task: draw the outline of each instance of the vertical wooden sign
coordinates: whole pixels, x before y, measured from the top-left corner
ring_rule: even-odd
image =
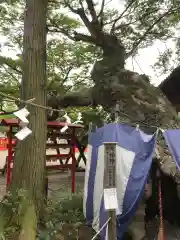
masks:
[[[104,143],[104,200],[105,208],[108,212],[108,213],[110,220],[108,223],[108,239],[111,240],[116,240],[116,213],[117,203],[116,184],[116,149],[117,143],[109,142],[111,143]]]

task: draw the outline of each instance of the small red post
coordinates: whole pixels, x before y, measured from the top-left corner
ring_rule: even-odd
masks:
[[[11,169],[12,153],[12,126],[10,126],[9,129],[7,136],[8,140],[8,155],[7,162],[6,177],[6,190],[7,190],[10,183],[11,177]]]

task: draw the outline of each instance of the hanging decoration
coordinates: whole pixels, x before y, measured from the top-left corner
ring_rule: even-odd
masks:
[[[82,119],[82,115],[81,112],[79,112],[77,118],[77,120],[76,121],[72,123],[71,120],[71,119],[67,114],[67,113],[63,116],[66,120],[66,125],[61,129],[61,133],[64,133],[68,128],[68,124],[72,124],[70,123],[74,124],[78,124],[83,123]]]
[[[77,118],[78,119],[74,122],[72,123],[74,124],[78,124],[83,123],[82,118],[82,114],[83,113],[79,112]]]
[[[66,120],[66,125],[61,129],[61,133],[64,133],[68,128],[68,124],[71,124],[71,119],[67,114],[66,112],[64,116],[63,116]]]
[[[20,140],[24,140],[27,136],[31,134],[32,132],[27,126],[29,122],[27,118],[26,118],[29,114],[29,112],[25,107],[23,108],[18,111],[14,112],[14,114],[20,121],[19,125],[23,128],[18,132],[14,135]]]

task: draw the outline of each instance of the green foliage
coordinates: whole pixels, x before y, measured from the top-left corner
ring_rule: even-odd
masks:
[[[44,214],[44,223],[40,222],[39,227],[37,233],[37,239],[42,240],[53,240],[62,239],[57,237],[67,234],[71,237],[68,239],[75,239],[70,236],[77,237],[78,235],[78,229],[85,221],[83,214],[83,201],[82,196],[78,195],[73,195],[72,199],[66,198],[58,202],[49,201],[46,211]],[[25,191],[20,190],[13,194],[8,193],[0,204],[0,214],[1,212],[0,221],[0,238],[1,240],[14,238],[19,235],[22,229],[28,231],[31,229],[27,227],[35,216],[28,217],[33,214],[33,210],[29,211],[29,203],[27,195]],[[25,215],[28,214],[28,216]]]
[[[59,93],[63,93],[83,86],[90,85],[91,83],[88,73],[88,69],[93,63],[94,59],[97,54],[95,51],[95,47],[90,45],[80,43],[75,45],[62,39],[62,41],[58,41],[54,38],[49,40],[47,44],[47,67],[48,87],[48,91],[55,90]]]
[[[47,43],[47,89],[49,92],[56,90],[60,95],[70,91],[74,91],[88,87],[93,85],[90,76],[90,70],[95,60],[101,57],[101,50],[92,44],[81,42],[76,42],[72,41],[75,32],[82,32],[89,35],[85,26],[76,13],[72,13],[72,9],[67,7],[65,3],[69,2],[70,6],[75,9],[83,7],[88,18],[91,19],[90,13],[87,7],[86,1],[57,1],[49,1],[47,23],[48,32]],[[100,14],[101,5],[101,1],[95,3],[95,9],[100,18],[102,16],[103,26],[103,30],[107,33],[116,35],[125,47],[127,53],[127,57],[137,53],[139,49],[151,45],[157,39],[165,41],[171,38],[177,48],[176,61],[177,65],[179,61],[179,50],[180,46],[178,38],[173,37],[175,32],[178,28],[180,17],[178,4],[169,0],[126,0],[120,4],[118,3],[106,1],[103,9],[103,13]],[[0,8],[0,34],[6,38],[0,49],[2,50],[5,46],[8,51],[14,51],[15,56],[11,57],[0,55],[0,91],[18,96],[19,92],[19,86],[21,79],[22,53],[23,43],[22,39],[23,29],[23,17],[25,2],[21,0],[11,0],[7,1],[1,1]],[[168,71],[172,61],[173,56],[171,49],[167,49],[165,52],[160,54],[155,68]],[[1,97],[0,102],[3,100]]]
[[[142,38],[141,44],[137,48],[134,52],[135,54],[139,48],[142,48],[152,44],[154,40],[158,39],[162,40],[171,38],[179,22],[179,6],[177,2],[169,0],[161,0],[157,1],[153,0],[126,0],[118,4],[117,2],[113,1],[110,2],[106,1],[103,10],[103,20],[104,30],[109,33],[110,32],[118,36],[125,46],[127,51],[131,52],[131,51],[139,40]],[[87,9],[87,5],[85,0],[83,1],[65,1],[61,1],[70,4],[69,10],[72,11],[72,7],[75,10],[83,6],[86,14],[90,19],[90,14]],[[97,15],[98,15],[100,7],[101,1],[98,3],[94,4]],[[65,3],[67,11],[69,9]],[[77,28],[73,30],[79,31]]]
[[[69,31],[70,30],[81,26],[80,22],[72,18],[71,18],[66,14],[55,11],[54,11],[53,7],[52,9],[49,9],[48,28],[49,27],[50,29],[52,25],[55,26],[57,26]]]
[[[82,196],[74,195],[71,200],[68,198],[61,201],[57,203],[56,204],[50,212],[50,218],[53,216],[55,220],[56,223],[59,222],[73,223],[82,222],[84,221],[83,210],[83,201]]]
[[[160,53],[155,64],[154,63],[154,68],[157,72],[157,70],[162,74],[168,73],[168,72],[173,70],[174,68],[178,63],[178,59],[174,59],[173,53],[174,54],[172,49],[167,48],[166,50],[165,48],[165,51]],[[175,60],[173,62],[173,67],[171,63],[173,61],[171,60]]]
[[[50,1],[49,4],[47,26],[49,30],[47,44],[47,77],[48,81],[47,86],[47,90],[50,91],[56,90],[60,94],[70,91],[77,88],[81,85],[91,84],[88,71],[99,53],[94,46],[80,43],[75,45],[72,41],[68,41],[62,34],[51,32],[52,26],[55,32],[60,28],[66,31],[74,31],[74,29],[82,26],[79,20],[69,17],[66,13],[59,11],[60,7],[59,3],[55,1]],[[22,35],[23,37],[23,21],[24,1],[18,0],[20,1],[13,1],[5,2],[0,5],[1,9],[0,14],[0,31],[1,35],[6,36],[6,40],[2,45],[2,49],[5,48],[9,51],[14,52],[13,58],[1,55],[0,56],[0,83],[2,83],[2,87],[0,91],[18,96],[19,92],[19,85],[22,77],[21,73],[22,59],[21,55],[23,46]]]
[[[26,211],[29,205],[28,196],[26,191],[22,190],[18,190],[13,194],[12,195],[9,191],[0,203],[0,235],[3,240],[3,236],[4,238],[5,239],[14,236],[18,236],[21,230],[22,224],[23,224]]]
[[[74,31],[84,28],[81,20],[74,14],[68,14],[71,10],[66,7],[63,1],[49,1],[47,26],[49,30],[47,45],[47,61],[48,91],[56,90],[61,94],[68,91],[79,89],[79,86],[83,86],[92,85],[89,75],[89,70],[96,59],[99,58],[101,53],[99,49],[91,44],[87,44],[80,42],[75,43],[65,37],[73,36]],[[122,3],[127,10],[123,12],[123,6],[116,8],[116,5],[112,5],[106,1],[105,2],[103,17],[104,30],[108,32],[112,31],[116,34],[126,47],[126,51],[130,53],[134,47],[133,54],[137,52],[139,48],[142,48],[152,44],[157,39],[163,40],[167,39],[171,39],[174,32],[179,23],[180,15],[178,9],[178,4],[169,0],[162,0],[158,1],[152,0],[142,0],[135,1],[127,0]],[[4,86],[1,90],[6,92],[6,88],[11,93],[15,86],[15,94],[17,94],[21,77],[21,64],[23,21],[24,1],[20,0],[12,1],[5,1],[0,4],[0,34],[7,37],[5,43],[1,46],[17,53],[15,58],[0,56],[0,71],[1,81]],[[171,57],[170,49],[159,58],[165,63],[154,66],[156,67],[169,66],[168,62]],[[80,5],[80,1],[69,1],[71,7],[77,9]],[[87,15],[89,18],[86,1],[81,1]],[[100,3],[94,5],[98,14],[100,10]],[[138,44],[139,38],[143,40]],[[157,21],[161,18],[161,21]],[[177,47],[178,42],[176,41]]]
[[[41,228],[39,230],[38,235],[38,239],[41,240],[45,240],[52,239],[50,240],[60,239],[62,238],[57,238],[63,236],[64,234],[68,234],[70,238],[68,238],[72,240],[71,236],[75,237],[73,239],[77,239],[78,231],[78,227],[82,224],[84,223],[83,208],[83,200],[81,196],[78,196],[74,195],[71,200],[69,199],[68,198],[56,203],[52,202],[49,202],[45,219],[46,219],[45,225]]]

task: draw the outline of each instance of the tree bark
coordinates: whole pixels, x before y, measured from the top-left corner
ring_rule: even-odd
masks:
[[[34,203],[37,215],[42,210],[44,199],[45,166],[47,124],[46,119],[48,114],[43,109],[31,106],[27,106],[30,113],[29,118],[29,123],[28,127],[32,130],[32,134],[28,136],[25,140],[18,142],[15,153],[13,170],[11,184],[11,191],[22,189],[26,190],[30,199]],[[46,21],[48,0],[26,0],[26,6],[24,16],[24,22],[23,61],[22,70],[23,72],[21,88],[21,99],[27,100],[35,97],[35,103],[42,105],[46,105],[46,32]]]
[[[62,107],[73,106],[87,106],[91,104],[97,105],[101,105],[104,109],[110,113],[115,113],[115,108],[117,101],[119,104],[119,119],[121,123],[126,123],[132,125],[140,124],[141,128],[146,131],[155,132],[158,127],[166,129],[169,128],[178,128],[180,125],[177,119],[177,114],[174,108],[158,87],[153,86],[149,81],[148,77],[144,75],[140,75],[134,72],[125,69],[124,64],[125,66],[126,55],[122,45],[116,36],[104,35],[102,50],[103,50],[102,59],[95,62],[91,75],[94,82],[94,87],[88,90],[74,93],[57,98],[58,106]],[[158,139],[158,149],[162,161],[163,158],[163,164],[159,164],[163,172],[173,177],[178,184],[180,184],[180,171],[177,170],[175,165],[166,149],[163,138]]]
[[[153,133],[160,127],[164,129],[169,128],[176,128],[180,126],[179,122],[177,120],[177,115],[175,110],[172,105],[159,89],[153,86],[149,81],[147,77],[125,69],[124,66],[124,61],[125,57],[120,45],[118,42],[114,41],[114,36],[109,36],[109,43],[115,43],[110,45],[104,42],[102,59],[96,62],[92,71],[91,76],[94,82],[94,89],[89,89],[89,93],[86,92],[73,94],[73,96],[64,96],[63,98],[59,98],[59,106],[65,106],[64,102],[71,106],[78,106],[79,103],[87,105],[90,100],[90,95],[93,102],[100,105],[109,112],[114,112],[117,102],[120,108],[115,110],[119,112],[119,122],[135,126],[139,124],[141,129],[146,132],[147,130]],[[157,141],[157,145],[160,157],[157,160],[161,169],[166,175],[170,175],[175,181],[177,184],[177,190],[180,185],[180,172],[177,168],[171,156],[167,150],[163,139],[159,133]],[[140,239],[140,236],[137,236],[136,225],[134,222],[131,226],[133,231],[132,232],[134,238]],[[139,229],[144,227],[144,219],[140,219]]]

